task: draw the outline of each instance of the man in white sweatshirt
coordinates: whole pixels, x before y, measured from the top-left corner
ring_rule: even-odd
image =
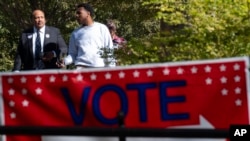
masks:
[[[77,6],[76,14],[77,20],[78,22],[81,26],[73,31],[71,35],[69,43],[68,56],[65,57],[62,63],[57,64],[62,67],[66,65],[72,64],[73,62],[76,67],[76,69],[79,69],[91,67],[102,67],[109,66],[110,63],[108,57],[105,57],[105,52],[110,51],[112,52],[113,48],[113,44],[111,36],[108,29],[104,24],[97,22],[93,21],[94,12],[93,8],[88,4],[86,3],[82,3]]]

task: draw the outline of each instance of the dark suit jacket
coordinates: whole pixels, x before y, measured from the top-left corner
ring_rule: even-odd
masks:
[[[34,57],[32,43],[32,39],[34,31],[33,27],[22,32],[21,36],[19,40],[19,44],[17,48],[17,51],[14,62],[14,66],[13,71],[20,70],[34,70],[35,68]],[[62,37],[59,29],[54,27],[49,26],[45,26],[45,33],[43,50],[44,54],[45,52],[54,51],[57,55],[57,57],[52,59],[52,60],[45,62],[44,63],[45,68],[43,69],[52,69],[59,68],[56,66],[56,62],[62,54],[67,54],[67,46],[63,38]]]

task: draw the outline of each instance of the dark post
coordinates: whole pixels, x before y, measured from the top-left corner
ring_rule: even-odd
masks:
[[[119,127],[120,128],[124,128],[125,127],[124,122],[124,115],[123,111],[119,111],[121,112],[118,112],[118,116],[117,116]],[[126,141],[126,137],[124,135],[123,136],[121,132],[119,136],[119,141]]]

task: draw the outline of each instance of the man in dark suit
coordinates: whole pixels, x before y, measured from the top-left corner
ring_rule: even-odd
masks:
[[[45,25],[46,21],[44,12],[40,10],[34,10],[32,14],[34,25],[32,28],[27,29],[22,32],[17,49],[17,50],[14,62],[14,66],[13,71],[28,70],[54,69],[57,69],[58,67],[56,64],[62,54],[67,54],[67,46],[63,38],[62,37],[59,29],[54,27],[48,26]]]

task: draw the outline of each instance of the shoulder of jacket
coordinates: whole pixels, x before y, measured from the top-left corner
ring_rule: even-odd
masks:
[[[31,28],[25,29],[21,32],[25,34],[29,33],[33,33],[33,29],[34,31],[33,27]]]
[[[56,30],[60,30],[56,27],[52,26],[45,26],[45,28],[49,29],[52,30],[50,29]]]

